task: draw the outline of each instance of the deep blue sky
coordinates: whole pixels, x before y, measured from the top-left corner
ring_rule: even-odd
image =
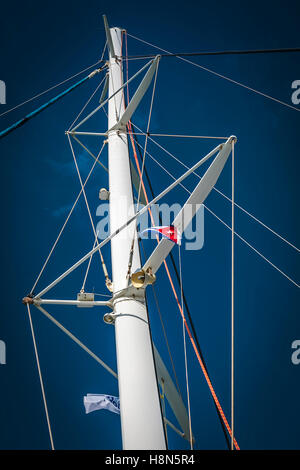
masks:
[[[0,113],[74,74],[99,59],[105,40],[101,14],[106,13],[111,26],[122,26],[130,33],[172,51],[299,47],[299,5],[295,2],[156,2],[143,4],[139,2],[42,2],[8,2],[1,7],[0,34],[2,47],[0,77],[7,85],[7,105],[1,105]],[[96,78],[0,142],[2,180],[1,189],[2,211],[2,299],[0,337],[7,345],[7,365],[1,366],[0,411],[1,420],[0,449],[41,449],[50,448],[28,320],[21,298],[29,291],[79,189],[79,185],[64,132],[99,82]],[[296,245],[299,237],[297,210],[299,113],[243,89],[174,58],[161,60],[151,130],[161,132],[227,136],[234,133],[238,138],[236,149],[236,201]],[[297,288],[237,239],[236,244],[236,437],[242,449],[299,449],[299,367],[291,363],[291,343],[300,336]],[[36,311],[32,309],[55,444],[57,449],[105,449],[122,447],[119,417],[106,411],[85,415],[81,398],[88,392],[118,394],[117,381]],[[205,245],[201,251],[183,253],[183,271],[186,294],[212,381],[228,419],[230,415],[230,232],[206,212],[205,217]],[[291,82],[300,78],[299,53],[274,55],[199,57],[193,61],[291,104]],[[188,348],[193,432],[197,449],[224,449],[225,442],[206,383],[189,344]],[[115,369],[114,328],[102,322],[103,310],[51,308],[50,312]],[[39,284],[41,289],[91,248],[92,236],[85,208],[81,203]],[[294,250],[236,210],[236,231],[295,280],[299,278]],[[156,285],[181,387],[185,391],[181,320],[162,269]],[[216,141],[183,142],[166,139],[159,141],[190,166],[214,146]],[[52,292],[55,297],[72,298],[80,288],[84,270],[80,269]],[[151,293],[149,299],[153,338],[167,365],[171,368]],[[87,189],[93,215],[98,204],[97,194],[100,187],[107,185],[107,175],[97,168]],[[230,224],[230,205],[216,194],[210,194],[207,205]],[[1,130],[46,100],[42,98],[0,118]],[[171,181],[152,163],[147,161],[156,194]],[[178,177],[184,170],[151,144],[148,150]],[[94,262],[87,287],[106,294],[99,266]],[[133,121],[145,129],[149,102],[148,94]],[[128,38],[129,54],[153,53],[153,49]],[[230,162],[216,186],[230,196]],[[105,115],[100,113],[91,123],[92,130],[106,130]],[[187,196],[181,188],[168,196],[168,202],[184,202]],[[187,444],[169,431],[170,448],[187,448]],[[92,161],[78,149],[83,175]],[[101,142],[85,139],[96,152]],[[186,183],[191,190],[198,181],[192,176]],[[131,62],[130,73],[134,72],[140,64]],[[145,248],[150,252],[154,245],[149,240]]]

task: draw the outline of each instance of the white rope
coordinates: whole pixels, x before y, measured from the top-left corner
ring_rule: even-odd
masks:
[[[42,313],[68,336],[78,345],[94,359],[112,375],[116,378],[118,378],[117,373],[113,371],[110,367],[95,354],[88,348],[76,337],[59,322],[42,307],[39,305],[35,305],[41,312]]]
[[[232,175],[231,173],[232,181],[232,193],[231,216],[231,432],[231,450],[234,450],[234,382],[235,378],[234,373],[234,283],[235,279],[234,262],[234,231],[235,227],[234,210],[235,181],[235,169],[234,146],[234,141],[232,141]]]
[[[92,173],[105,145],[104,142],[98,154],[98,155],[94,162],[88,175],[77,197],[76,198],[74,203],[59,233],[57,238],[54,243],[47,257],[37,278],[31,290],[31,294],[33,292],[42,274],[45,269],[54,250],[67,224],[71,215],[73,212],[81,195],[83,191],[83,189],[86,185]]]
[[[188,409],[189,430],[190,446],[191,450],[193,450],[193,437],[192,433],[191,414],[190,401],[189,384],[188,367],[187,358],[186,343],[185,324],[183,305],[183,296],[182,277],[181,254],[180,244],[179,246],[178,244],[179,261],[179,265],[180,287],[181,298],[182,320],[183,337],[184,349],[184,358],[185,364],[186,386],[187,393]]]
[[[51,449],[55,451],[54,446],[50,421],[49,416],[47,402],[45,393],[43,380],[40,365],[38,352],[36,343],[34,330],[31,315],[30,308],[29,304],[27,304],[27,308],[30,325],[32,337],[34,348],[35,355],[38,371],[41,389],[43,400],[44,406],[47,422],[48,429],[51,446]]]
[[[255,248],[240,235],[235,231],[234,234],[249,247],[254,251],[263,259],[267,262],[286,278],[291,282],[297,287],[300,287],[293,279],[286,274]],[[148,153],[149,156],[175,181],[177,181],[177,179],[161,164],[152,156]],[[210,209],[209,209],[207,205],[203,204],[204,206],[207,210],[230,230],[231,230],[231,227],[227,224]],[[188,192],[188,194],[191,194],[191,190],[190,192],[183,184],[179,183],[180,186]],[[188,167],[187,166],[183,164],[187,169]],[[192,172],[198,176],[195,172]],[[177,159],[176,157],[173,158]]]
[[[299,249],[285,238],[279,234],[274,230],[267,225],[244,208],[240,205],[235,202],[234,201],[234,205],[245,213],[269,231],[287,244],[298,252],[300,252],[300,249]],[[153,143],[170,156],[174,159],[180,164],[187,169],[190,168],[185,164],[177,157],[152,138],[150,133],[149,138]],[[231,199],[227,196],[221,191],[215,187],[212,189],[222,196],[231,203]],[[194,172],[195,176],[197,176],[200,180],[202,177],[198,173]],[[137,129],[141,130],[136,124],[134,125]],[[141,132],[142,136],[146,133]]]
[[[278,99],[266,94],[232,79],[224,75],[218,73],[212,70],[198,64],[188,59],[181,57],[175,56],[179,59],[195,66],[199,68],[217,76],[253,92],[278,103],[299,112],[300,109]],[[150,43],[128,33],[127,34],[131,37],[150,46],[162,51],[168,54],[171,54],[171,52]]]

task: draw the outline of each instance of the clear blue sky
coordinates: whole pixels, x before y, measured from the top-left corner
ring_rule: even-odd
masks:
[[[110,2],[54,2],[7,3],[2,5],[0,35],[2,47],[0,77],[7,85],[7,105],[1,105],[0,113],[76,73],[99,59],[105,42],[102,14],[106,14],[111,26],[120,26],[130,33],[171,51],[189,51],[297,47],[299,43],[299,5],[295,2],[220,2]],[[2,211],[2,299],[0,337],[7,344],[7,364],[0,366],[0,414],[1,418],[0,449],[44,449],[50,447],[26,310],[20,301],[29,291],[80,187],[64,133],[98,83],[95,79],[0,142],[2,180],[1,189]],[[157,132],[227,136],[234,133],[238,138],[236,149],[236,201],[296,245],[299,237],[297,198],[299,167],[298,146],[299,113],[174,58],[165,58],[160,64],[151,131]],[[291,343],[300,336],[297,288],[238,239],[236,249],[236,437],[242,449],[299,449],[298,435],[300,367],[291,363]],[[118,395],[117,381],[82,351],[34,309],[33,313],[55,444],[57,449],[121,449],[120,419],[117,415],[105,411],[85,415],[82,400],[85,393],[107,393]],[[206,212],[204,248],[198,252],[184,252],[183,273],[186,294],[210,375],[226,415],[230,419],[230,232]],[[195,62],[291,104],[291,82],[300,78],[299,53],[286,54],[209,57],[192,58]],[[188,349],[193,430],[197,449],[225,449],[225,440],[205,381],[189,344]],[[116,369],[113,327],[103,324],[104,310],[51,308],[50,312],[110,365]],[[91,248],[93,238],[82,201],[38,286],[45,286]],[[236,209],[236,231],[296,281],[300,275],[294,251]],[[158,275],[157,289],[181,388],[185,390],[181,322],[163,270]],[[214,141],[187,142],[167,139],[160,142],[190,166],[215,145]],[[154,340],[167,365],[171,369],[155,305],[150,294],[150,317]],[[72,298],[80,288],[84,272],[80,269],[52,292],[59,298]],[[99,188],[107,185],[107,175],[98,168],[87,189],[93,215],[97,209]],[[212,193],[206,202],[225,222],[230,223],[230,204]],[[0,118],[1,130],[46,100],[42,98]],[[149,160],[148,167],[156,194],[171,181]],[[178,177],[183,170],[152,144],[148,150]],[[87,286],[106,294],[99,266],[94,263]],[[145,128],[149,102],[149,95],[135,115],[135,124]],[[153,53],[154,49],[129,38],[129,54]],[[228,162],[217,187],[230,196],[230,166]],[[170,448],[188,448],[188,444],[169,431]],[[181,188],[168,196],[168,202],[184,202],[187,196]],[[82,174],[87,174],[91,160],[78,149]],[[94,130],[106,130],[105,114],[93,121]],[[85,139],[95,152],[101,143]],[[198,181],[192,176],[187,182],[191,190]],[[138,62],[130,62],[130,74],[137,70]],[[150,252],[153,246],[149,240],[145,248]]]

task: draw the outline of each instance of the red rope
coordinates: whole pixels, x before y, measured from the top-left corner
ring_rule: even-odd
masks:
[[[211,393],[214,401],[219,411],[225,425],[231,438],[232,432],[221,405],[219,401],[210,379],[208,375],[205,367],[201,358],[196,345],[189,328],[181,305],[177,295],[175,287],[167,264],[166,260],[164,260],[164,264],[167,275],[176,301],[185,326],[187,332],[197,358],[207,383]],[[127,126],[133,150],[134,157],[137,168],[141,182],[147,205],[149,202],[145,186],[143,181],[140,167],[138,159],[132,130],[131,121],[129,121]],[[128,83],[128,61],[127,38],[127,32],[125,32],[126,63],[126,79]],[[151,219],[152,225],[155,225],[152,213],[151,208],[148,209]],[[235,438],[234,439],[234,443],[236,450],[241,450]],[[129,88],[127,82],[127,101],[129,104]],[[158,244],[159,242],[159,237],[156,236]]]

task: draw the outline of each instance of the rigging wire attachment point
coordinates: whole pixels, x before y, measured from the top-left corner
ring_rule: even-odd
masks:
[[[153,284],[156,280],[156,276],[149,267],[146,271],[142,269],[137,271],[131,275],[131,279],[132,285],[136,288],[144,288],[148,285],[149,285]]]
[[[35,303],[34,302],[34,297],[35,297],[34,293],[30,293],[22,299],[22,303],[26,305],[31,304]]]

